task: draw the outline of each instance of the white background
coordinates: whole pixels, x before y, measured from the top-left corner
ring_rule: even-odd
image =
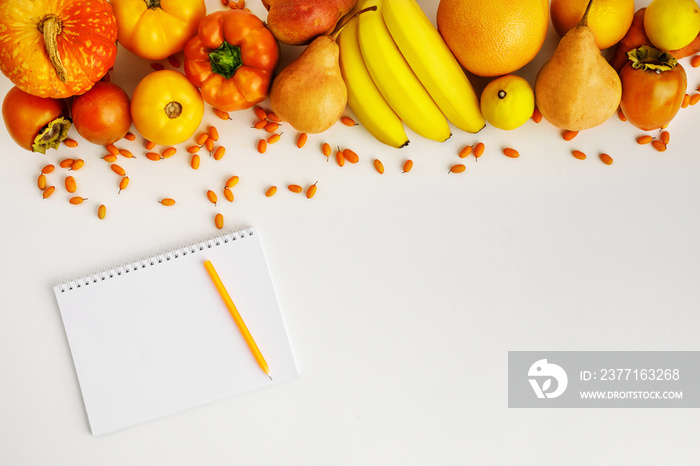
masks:
[[[311,138],[303,150],[295,148],[296,131],[285,124],[281,141],[261,156],[254,147],[263,132],[250,128],[255,119],[251,110],[235,113],[233,121],[219,121],[208,108],[202,125],[216,124],[228,153],[219,163],[205,156],[198,171],[191,170],[183,144],[176,157],[156,163],[143,158],[142,140],[119,142],[140,158],[120,161],[132,179],[128,189],[117,195],[118,178],[100,158],[105,149],[87,143],[71,130],[80,145],[40,155],[19,149],[4,131],[0,131],[2,178],[0,186],[0,465],[141,465],[514,464],[691,464],[697,460],[698,411],[690,409],[508,409],[507,404],[507,352],[517,350],[697,350],[700,241],[697,129],[699,107],[683,108],[669,128],[672,140],[665,154],[634,142],[640,131],[614,118],[566,143],[550,124],[529,122],[510,133],[488,127],[476,136],[456,130],[446,144],[422,140],[411,133],[411,145],[398,151],[379,144],[361,127],[337,126]],[[101,437],[91,435],[52,287],[57,282],[217,234],[212,219],[218,211],[226,216],[226,231],[252,225],[259,229],[301,374],[297,379]],[[52,198],[43,201],[35,181],[43,164],[81,156],[87,165],[75,175],[85,204],[70,206],[62,186],[63,169],[48,177],[59,188]],[[137,81],[151,70],[149,63],[120,48],[112,79],[131,93]],[[447,174],[462,146],[484,140],[487,153],[477,162],[470,156],[465,174]],[[361,162],[341,168],[321,155],[321,143],[355,149]],[[209,204],[206,189],[218,190],[232,173],[241,176],[234,203]],[[531,80],[557,43],[552,29],[538,59],[519,73]],[[311,201],[284,189],[289,183],[307,185],[318,181],[318,194]],[[684,60],[691,90],[700,83],[700,74]],[[424,11],[434,21],[438,0],[422,0]],[[520,150],[520,159],[509,159],[500,153],[506,145]],[[380,176],[372,167],[374,157],[382,159],[387,172]],[[407,157],[415,161],[414,171],[403,175],[400,168]],[[99,221],[95,211],[101,202],[108,206],[108,218]],[[166,195],[179,203],[168,209],[155,202]],[[611,167],[597,159],[601,150],[615,158]],[[273,199],[262,194],[273,183],[281,188]],[[283,47],[285,64],[301,49]],[[570,156],[572,148],[589,154],[583,162]],[[4,95],[12,84],[1,76],[0,91]],[[264,18],[262,5],[251,0],[249,6]],[[220,2],[210,0],[209,11],[221,9]]]

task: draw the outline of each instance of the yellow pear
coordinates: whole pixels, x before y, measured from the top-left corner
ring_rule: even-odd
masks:
[[[339,48],[333,37],[325,35],[316,38],[310,43],[300,56],[283,69],[274,80],[270,92],[270,104],[273,111],[278,117],[287,122],[298,131],[308,133],[319,133],[328,129],[337,122],[345,108],[347,101],[347,89],[341,74],[339,63]]]
[[[545,119],[558,128],[574,131],[579,131],[600,125],[616,112],[621,99],[621,82],[619,76],[602,55],[596,44],[595,36],[587,24],[588,16],[593,0],[590,0],[582,19],[576,27],[568,31],[560,41],[553,55],[540,69],[535,82],[535,94],[537,107]]]

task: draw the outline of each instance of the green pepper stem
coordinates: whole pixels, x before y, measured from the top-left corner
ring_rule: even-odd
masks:
[[[241,54],[241,50],[239,46],[232,45],[225,41],[216,49],[210,52],[209,55],[212,71],[222,76],[227,79],[231,78],[235,73],[243,64]]]

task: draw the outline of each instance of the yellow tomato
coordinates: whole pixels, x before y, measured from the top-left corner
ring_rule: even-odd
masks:
[[[146,139],[160,145],[173,145],[181,143],[192,137],[202,121],[204,110],[204,104],[199,90],[181,73],[171,70],[163,70],[150,73],[141,80],[134,91],[131,101],[131,112],[134,125],[140,134]]]
[[[204,0],[109,0],[116,17],[118,29],[118,40],[126,49],[143,58],[154,60],[164,59],[173,54],[183,50],[188,40],[197,34],[198,23],[206,16],[206,8]]]

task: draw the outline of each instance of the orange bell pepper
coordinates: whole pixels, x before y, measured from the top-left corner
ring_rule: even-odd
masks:
[[[220,110],[227,112],[249,108],[267,98],[274,71],[279,60],[279,45],[277,41],[261,20],[248,10],[217,11],[207,16],[200,22],[197,35],[188,41],[184,51],[185,61],[184,65],[185,73],[190,81],[199,88],[205,102]]]

